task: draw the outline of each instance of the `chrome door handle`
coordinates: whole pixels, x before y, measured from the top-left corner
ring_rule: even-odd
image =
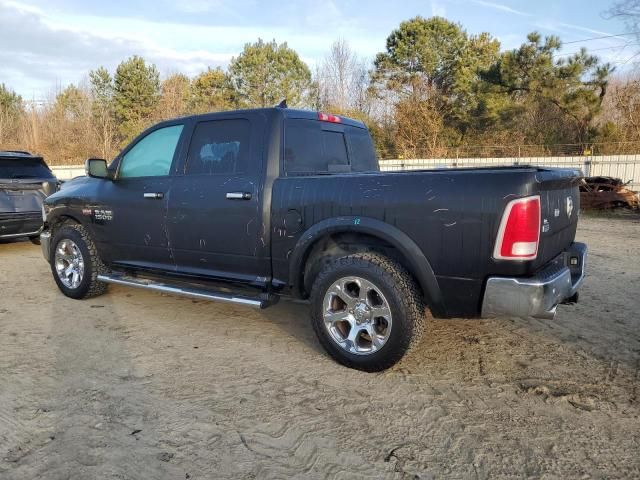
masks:
[[[239,200],[249,200],[253,197],[252,196],[250,192],[230,192],[226,193],[226,199]]]
[[[143,194],[144,198],[151,199],[162,199],[164,196],[165,195],[161,192],[147,192]]]

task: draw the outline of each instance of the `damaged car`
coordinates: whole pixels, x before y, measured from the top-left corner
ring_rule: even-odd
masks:
[[[53,193],[57,190],[57,180],[46,164],[43,158],[24,151],[0,151],[0,240],[24,237],[30,238],[34,243],[38,243],[40,233],[43,227],[43,212],[42,205],[44,198]]]
[[[630,181],[623,183],[622,179],[605,176],[585,177],[580,186],[581,205],[583,209],[610,209],[617,208],[636,209],[640,208],[640,200],[637,192],[626,187],[632,182]]]

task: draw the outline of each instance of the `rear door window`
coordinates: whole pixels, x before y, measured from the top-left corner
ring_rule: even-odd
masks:
[[[250,145],[251,123],[246,119],[227,119],[201,122],[196,125],[190,144],[185,174],[189,175],[206,174],[229,174],[246,173],[248,168],[250,152]]]

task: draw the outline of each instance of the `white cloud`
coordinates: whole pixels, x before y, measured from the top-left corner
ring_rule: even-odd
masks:
[[[430,4],[431,6],[431,12],[432,16],[446,17],[446,8],[436,0],[431,0]]]
[[[520,16],[524,16],[528,17],[533,15],[529,13],[523,11],[517,10],[507,5],[499,3],[483,0],[472,0],[475,4],[509,13]]]
[[[559,27],[563,27],[578,31],[585,32],[590,34],[601,35],[612,35],[611,33],[582,26],[563,22],[558,22]]]
[[[243,18],[238,9],[238,2],[231,0],[182,0],[178,1],[170,0],[164,0],[167,9],[171,9],[181,13],[190,14],[197,14],[195,15],[214,13],[218,16],[223,16],[240,20]],[[252,9],[257,7],[254,0],[244,0],[243,8],[248,8]],[[160,0],[153,0],[157,2]]]
[[[163,70],[181,71],[192,74],[209,66],[224,64],[232,57],[231,53],[213,53],[203,50],[180,51],[162,46],[135,35],[106,35],[60,24],[47,19],[42,11],[36,8],[23,6],[7,0],[0,0],[0,44],[5,45],[0,52],[0,75],[5,82],[27,98],[41,98],[55,85],[65,85],[72,82],[76,82],[92,69],[104,65],[113,70],[120,61],[134,54],[138,54],[155,63]]]
[[[187,13],[203,13],[212,11],[215,9],[219,9],[223,7],[223,1],[199,0],[182,0],[175,3],[176,8],[180,11]]]
[[[157,65],[161,73],[180,72],[193,75],[211,66],[225,66],[233,56],[238,55],[245,43],[256,41],[258,37],[268,40],[285,41],[310,63],[322,57],[336,37],[348,38],[353,49],[363,56],[371,57],[384,46],[384,34],[370,31],[345,15],[333,0],[322,4],[313,3],[302,11],[304,28],[292,21],[275,27],[242,26],[152,21],[146,19],[62,13],[21,4],[11,0],[0,0],[0,76],[2,80],[27,98],[42,98],[55,85],[62,86],[77,82],[91,70],[103,65],[113,72],[119,62],[137,53]],[[180,8],[194,10],[215,7],[224,8],[224,0],[208,1],[190,0]]]

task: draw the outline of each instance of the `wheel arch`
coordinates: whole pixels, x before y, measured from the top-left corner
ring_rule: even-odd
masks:
[[[65,224],[69,223],[82,225],[84,226],[83,222],[82,222],[72,214],[67,212],[62,213],[55,213],[49,217],[47,222],[49,229],[51,232]]]
[[[445,317],[446,315],[441,292],[433,270],[428,260],[414,241],[399,229],[389,224],[373,218],[356,216],[343,216],[326,219],[313,225],[299,238],[291,255],[289,265],[289,277],[293,290],[293,294],[302,298],[307,298],[310,290],[307,286],[309,280],[305,278],[308,262],[314,251],[321,245],[323,241],[343,235],[361,236],[386,244],[397,252],[398,259],[401,263],[416,280],[426,302],[435,317]]]
[[[79,225],[85,228],[89,235],[95,238],[93,229],[90,222],[87,221],[87,217],[83,217],[72,210],[65,208],[53,208],[49,214],[47,221],[47,227],[51,234],[52,241],[57,230],[66,225]],[[99,256],[102,257],[102,253],[98,247],[96,246]]]

